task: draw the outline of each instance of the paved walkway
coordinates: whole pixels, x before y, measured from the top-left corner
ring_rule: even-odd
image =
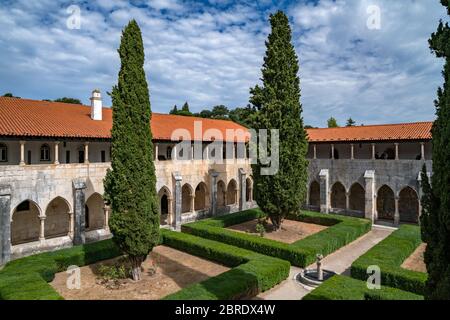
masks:
[[[331,254],[322,260],[322,265],[325,269],[334,271],[338,274],[350,275],[350,266],[355,260],[384,239],[394,231],[395,229],[378,226],[374,226],[370,232],[346,246]],[[287,279],[277,286],[257,296],[256,299],[271,300],[301,300],[309,291],[295,281],[294,278],[302,269],[292,265],[290,272],[289,278]],[[316,264],[313,264],[307,268],[314,268]]]

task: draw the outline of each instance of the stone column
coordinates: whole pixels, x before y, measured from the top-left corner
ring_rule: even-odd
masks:
[[[421,142],[421,160],[425,161],[426,160],[425,155],[425,143],[423,142]]]
[[[39,241],[44,241],[45,239],[45,222],[46,216],[39,216],[40,222],[40,228]]]
[[[74,232],[73,241],[74,245],[79,245],[85,243],[85,194],[84,190],[86,189],[86,182],[82,179],[76,179],[73,181],[74,195]]]
[[[394,223],[397,227],[398,226],[400,222],[399,205],[399,198],[397,195],[395,198],[395,208]]]
[[[103,208],[104,212],[104,221],[103,230],[104,228],[107,232],[111,231],[109,229],[109,223],[110,207],[106,204],[105,203]]]
[[[316,160],[317,158],[317,147],[314,143],[313,148],[313,159]]]
[[[181,229],[181,225],[182,203],[182,177],[180,173],[179,172],[175,172],[174,171],[173,176],[175,183],[174,193],[175,205],[175,217],[174,217],[172,226],[175,230],[180,231]]]
[[[351,160],[354,160],[354,144],[352,144],[350,145],[351,149]]]
[[[57,165],[59,164],[59,143],[61,143],[57,141],[56,143],[55,141],[54,148],[54,154],[55,152],[54,159],[54,164]]]
[[[333,159],[335,159],[334,148],[334,144],[331,144],[331,159],[335,160]]]
[[[68,236],[73,239],[74,233],[74,214],[73,212],[69,212],[69,229]]]
[[[89,163],[89,142],[85,142],[84,147],[84,157],[85,155],[84,163],[87,164]]]
[[[10,261],[11,249],[11,229],[10,231],[11,223],[10,213],[11,211],[11,190],[10,186],[4,185],[0,185],[0,266],[5,264]]]
[[[330,210],[330,206],[329,187],[329,170],[327,169],[322,169],[319,174],[320,180],[320,209],[321,213],[325,213],[328,214]]]
[[[155,162],[158,162],[159,148],[159,146],[156,142],[155,145],[155,152],[154,159],[155,157]]]
[[[20,165],[25,165],[25,141],[20,141]]]
[[[376,151],[376,147],[375,143],[372,143],[372,160],[375,160]]]
[[[399,160],[399,143],[395,143],[394,146],[395,144],[395,160]]]
[[[195,191],[192,192],[194,192],[191,196],[190,194],[190,212],[193,213],[195,212],[195,195]]]
[[[365,183],[365,218],[371,220],[373,224],[376,218],[375,215],[375,171],[371,170],[367,170],[365,173],[364,177]]]
[[[246,183],[246,173],[244,169],[240,167],[239,172],[240,189],[239,206],[239,210],[242,211],[246,210],[247,206],[246,205],[246,192],[247,188]]]
[[[349,211],[350,209],[350,192],[346,192],[346,211]]]
[[[210,172],[211,180],[211,214],[213,217],[217,215],[217,178],[219,174],[217,172],[213,171]]]
[[[173,211],[173,199],[170,195],[168,198],[168,225],[172,226],[174,222]]]
[[[194,145],[191,145],[191,160],[194,161],[195,160],[195,156]]]

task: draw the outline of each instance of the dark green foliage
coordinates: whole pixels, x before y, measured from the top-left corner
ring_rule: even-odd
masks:
[[[448,24],[441,21],[436,32],[432,34],[428,44],[437,57],[444,59],[444,69],[442,73],[444,78],[444,86],[438,89],[438,97],[435,102],[437,118],[432,128],[433,160],[433,172],[431,190],[424,181],[423,185],[428,189],[424,191],[425,206],[423,211],[425,215],[422,219],[423,228],[422,232],[423,240],[428,244],[424,256],[429,274],[425,295],[427,299],[438,300],[450,300],[450,182],[450,168],[449,164],[450,154],[450,28]],[[447,12],[450,16],[450,2],[446,0],[441,0],[442,5],[447,8]]]
[[[18,98],[20,99],[20,97],[17,97],[12,94],[13,93],[7,92],[9,93],[5,93],[3,96],[3,97]]]
[[[221,263],[233,269],[217,276],[196,284],[192,285],[166,297],[165,299],[176,300],[187,300],[220,299],[224,300],[246,298],[252,297],[261,292],[268,290],[288,277],[290,266],[289,262],[266,256],[250,251],[207,239],[203,239],[187,234],[163,230],[161,231],[164,244],[179,250],[214,261]]]
[[[356,125],[356,123],[351,117],[347,120],[346,127],[352,127]]]
[[[136,21],[132,20],[124,30],[122,36],[119,51],[121,62],[118,84],[112,91],[113,116],[112,137],[112,170],[108,170],[105,180],[105,199],[111,204],[112,214],[109,223],[115,241],[122,251],[127,254],[137,268],[157,243],[159,238],[159,220],[155,170],[153,159],[153,151],[152,136],[150,128],[151,112],[148,87],[144,69],[144,51],[141,33]]]
[[[302,212],[302,214],[289,216],[288,218],[306,222],[329,226],[327,229],[291,244],[288,244],[249,234],[235,232],[224,228],[237,224],[263,217],[264,213],[259,208],[245,211],[224,216],[200,221],[181,226],[183,231],[194,235],[243,248],[289,261],[295,266],[305,267],[314,262],[318,252],[326,256],[356,239],[369,231],[371,226],[369,220],[338,216],[333,216],[311,212]]]
[[[39,254],[9,262],[0,273],[0,300],[58,300],[63,298],[47,283],[54,279],[55,273],[64,271],[71,265],[83,266],[99,261],[116,257],[120,255],[120,251],[115,245],[111,239],[99,242],[75,247],[54,252]]]
[[[252,167],[254,182],[254,195],[259,207],[268,214],[275,228],[279,228],[283,218],[288,214],[294,214],[299,213],[301,205],[305,203],[307,188],[307,163],[306,156],[308,145],[306,132],[304,128],[302,116],[302,107],[300,101],[300,80],[298,76],[299,62],[294,47],[291,42],[291,31],[287,17],[283,12],[279,11],[270,16],[271,31],[266,42],[266,53],[262,70],[262,87],[257,86],[250,90],[251,96],[250,102],[257,110],[252,125],[252,129],[279,129],[279,171],[274,175],[261,175],[261,168],[266,166],[259,162]],[[269,143],[268,149],[270,150],[270,131],[268,131]]]
[[[327,120],[327,127],[330,128],[338,128],[339,126],[336,119],[333,117],[331,117],[331,118]]]
[[[326,281],[319,287],[304,297],[303,300],[423,300],[423,296],[408,292],[393,288],[382,286],[380,290],[371,290],[367,288],[366,282],[350,278],[346,276],[336,275]]]
[[[173,105],[175,106],[169,111],[169,114],[175,114],[175,116],[178,112],[178,108],[177,105]]]
[[[77,104],[81,105],[82,103],[79,99],[66,97],[62,97],[64,98],[59,98],[53,101],[56,102],[66,103],[73,104]]]
[[[424,290],[427,274],[401,268],[402,263],[414,252],[421,243],[420,227],[411,225],[402,225],[399,229],[394,232],[388,237],[375,246],[355,261],[351,267],[351,275],[354,278],[366,281],[368,277],[367,270],[368,266],[376,265],[381,268],[381,283],[388,286],[419,294],[424,294]]]

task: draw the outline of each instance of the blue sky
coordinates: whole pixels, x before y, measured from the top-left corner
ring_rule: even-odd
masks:
[[[389,123],[433,120],[435,111],[433,103],[437,88],[443,81],[441,76],[442,62],[431,55],[426,39],[436,28],[439,19],[446,19],[445,11],[438,0],[389,0],[247,1],[215,0],[205,1],[157,0],[125,1],[120,0],[68,1],[42,0],[0,1],[0,93],[11,92],[18,96],[34,99],[53,99],[64,96],[79,98],[88,105],[91,89],[100,88],[105,96],[105,104],[110,105],[110,99],[106,94],[116,82],[119,65],[117,52],[122,28],[130,19],[135,18],[141,26],[145,45],[146,61],[145,67],[149,84],[153,111],[166,112],[175,104],[179,106],[188,101],[193,112],[219,104],[232,108],[247,105],[249,98],[249,88],[258,83],[265,49],[264,42],[269,32],[268,14],[282,8],[289,16],[293,32],[293,39],[300,61],[300,76],[305,123],[323,127],[330,116],[335,116],[342,125],[349,116],[362,124]],[[375,30],[367,28],[367,8],[372,5],[380,7],[381,27]],[[68,29],[67,22],[70,15],[66,9],[72,5],[80,6],[81,29]]]

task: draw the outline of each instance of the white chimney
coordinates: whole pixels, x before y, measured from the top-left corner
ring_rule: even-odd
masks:
[[[92,93],[92,95],[90,99],[91,101],[91,119],[98,121],[102,121],[102,102],[101,93],[99,89],[95,89]]]

